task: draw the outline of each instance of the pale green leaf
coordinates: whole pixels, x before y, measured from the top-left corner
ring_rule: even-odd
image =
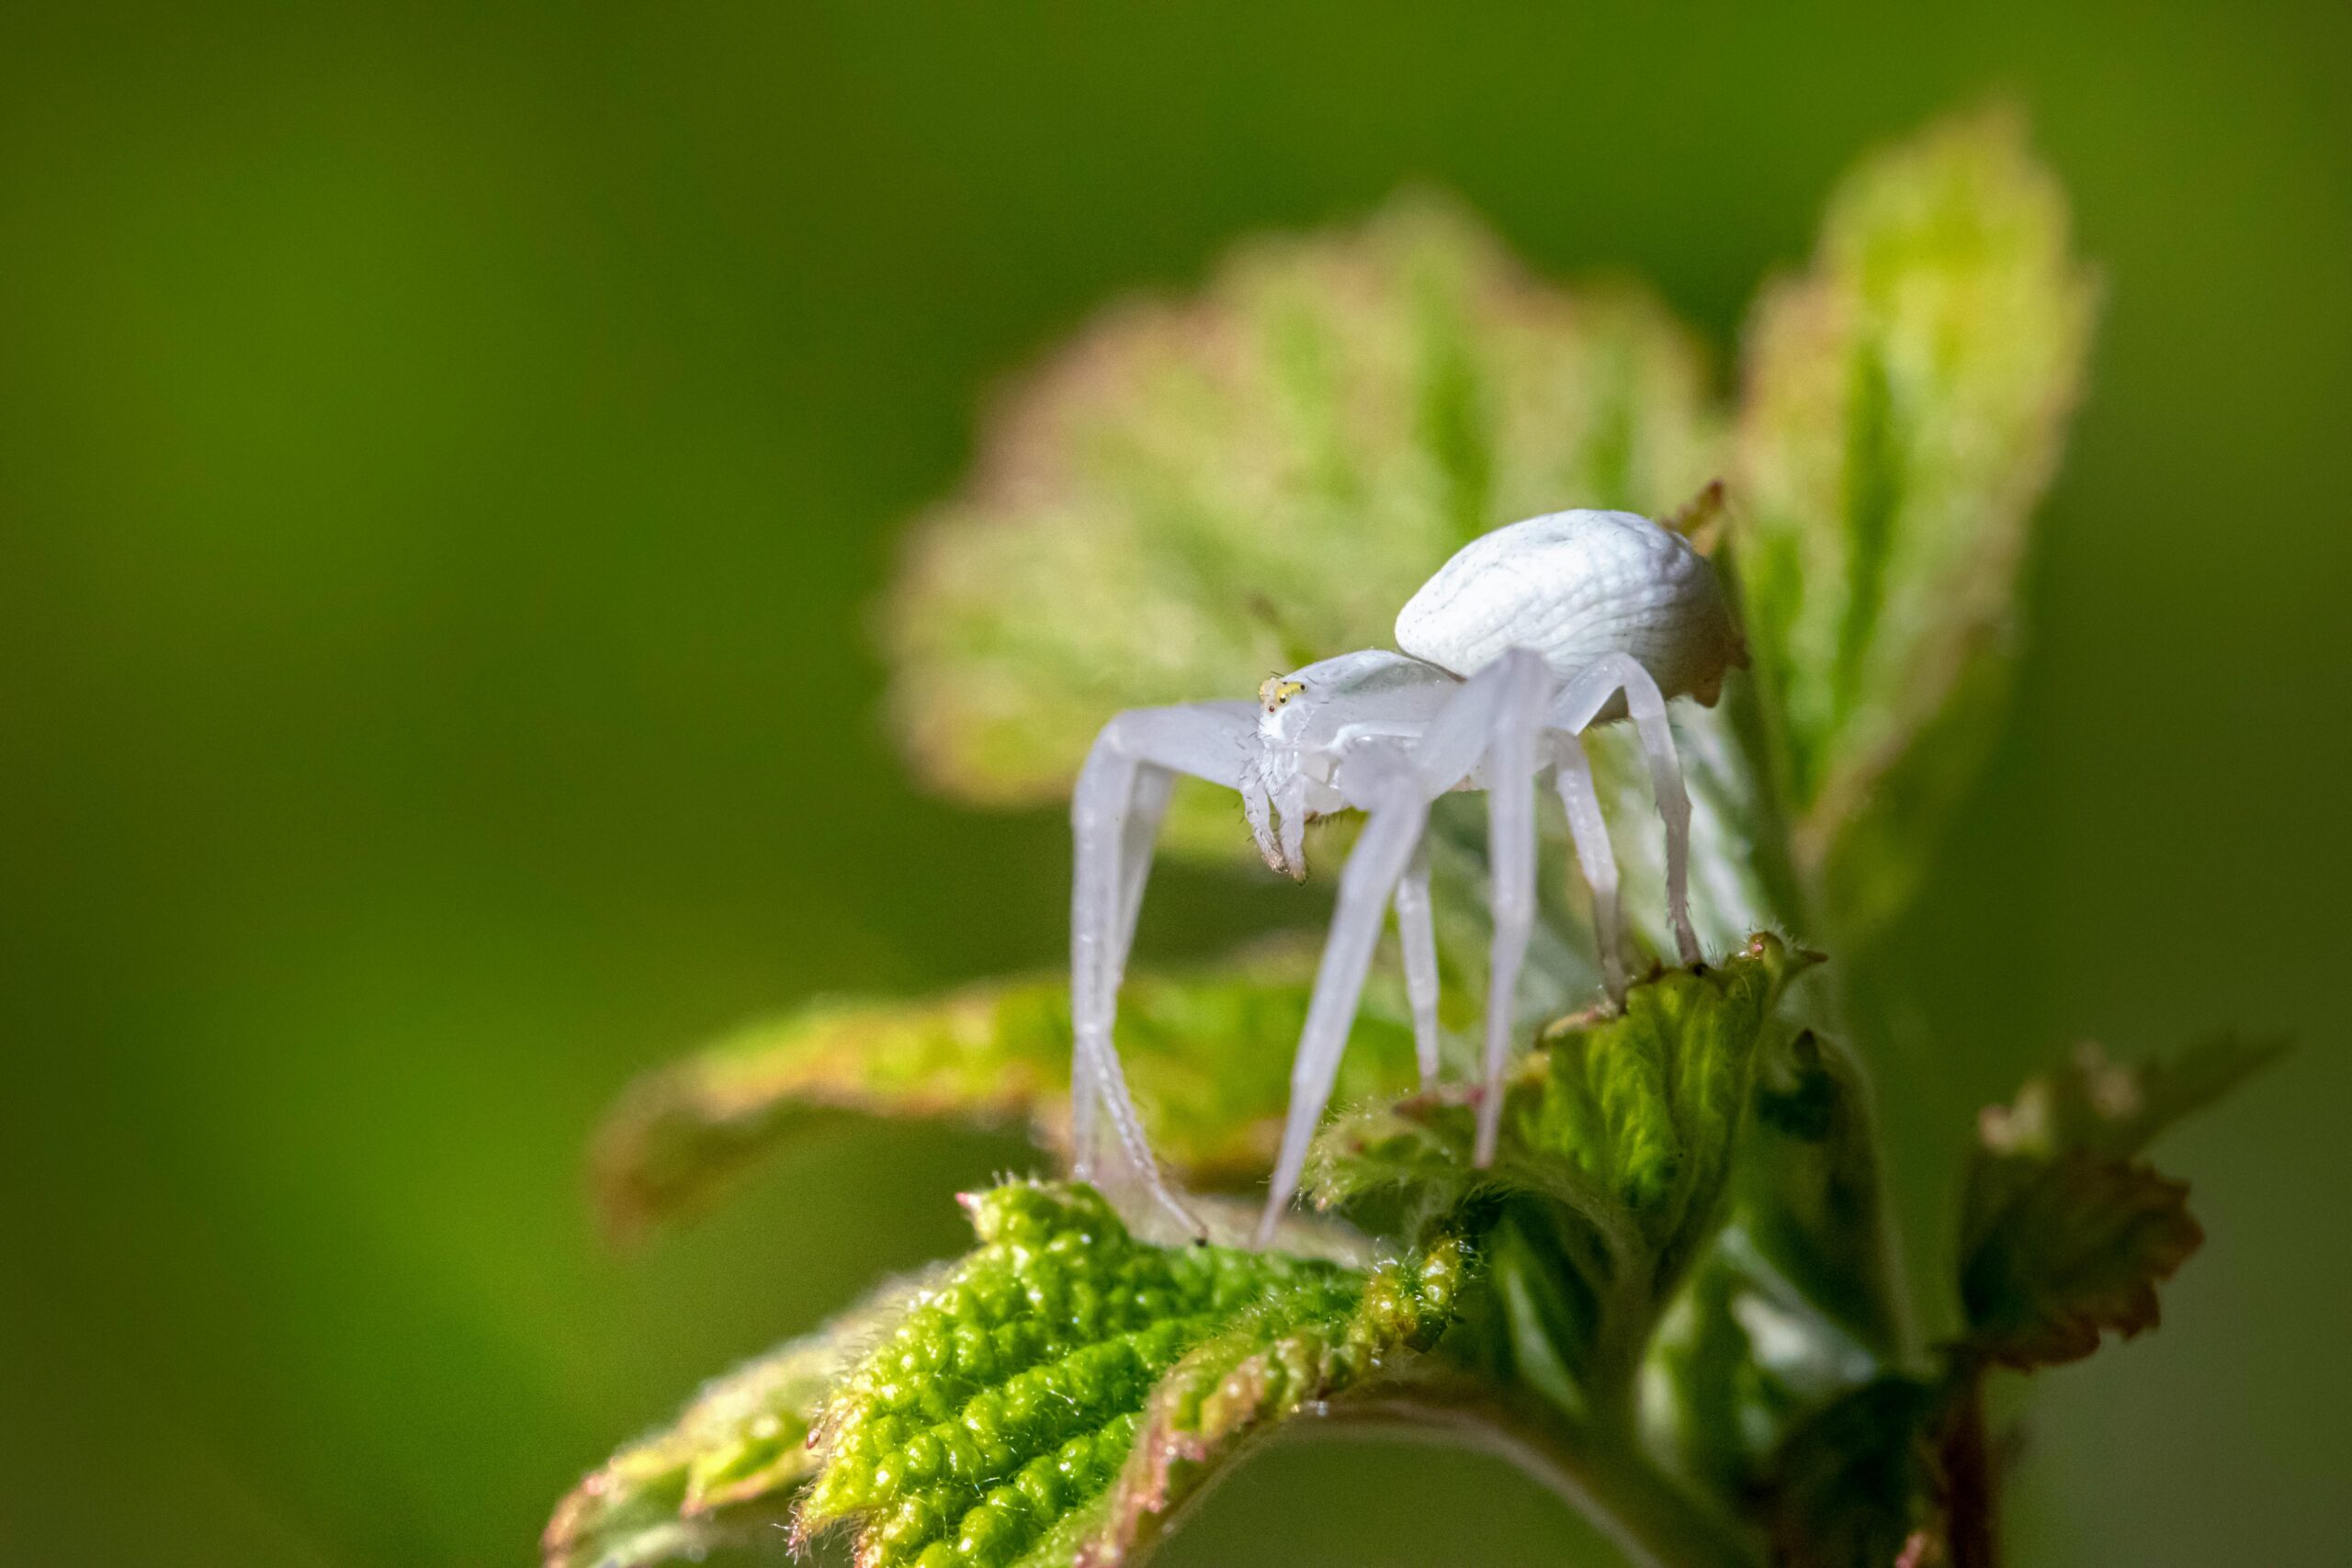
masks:
[[[1575,293],[1532,278],[1477,222],[1449,203],[1404,198],[1356,229],[1240,245],[1192,299],[1136,301],[1109,310],[1013,390],[985,433],[981,457],[967,486],[924,519],[888,609],[894,721],[925,779],[959,798],[999,804],[1058,799],[1102,723],[1124,707],[1249,695],[1268,674],[1341,651],[1390,645],[1394,617],[1415,589],[1464,542],[1499,524],[1567,506],[1623,506],[1655,514],[1676,508],[1713,477],[1720,453],[1701,358],[1690,340],[1650,297],[1620,287]],[[1173,839],[1238,852],[1247,845],[1236,804],[1204,789],[1178,812]]]
[[[1766,289],[1749,328],[1736,446],[1738,555],[1751,648],[1775,716],[1799,865],[1846,935],[1865,930],[1903,902],[1950,804],[1973,773],[2002,705],[2030,518],[2055,468],[2081,381],[2098,289],[2071,250],[2064,195],[2030,153],[2018,118],[1998,111],[1945,124],[1863,163],[1833,197],[1812,267]]]
[[[624,1233],[705,1200],[748,1161],[808,1128],[841,1115],[950,1118],[977,1124],[1027,1126],[1050,1147],[1067,1146],[1071,1044],[1067,981],[1057,976],[980,984],[924,1001],[827,1001],[741,1031],[639,1082],[603,1129],[594,1156],[597,1191],[610,1223]],[[1283,944],[1222,967],[1128,979],[1115,1037],[1159,1154],[1185,1180],[1208,1187],[1259,1180],[1272,1165],[1289,1094],[1289,1068],[1312,989],[1313,953]],[[1385,1097],[1416,1081],[1411,1030],[1384,986],[1374,987],[1353,1032],[1339,1085],[1343,1102]]]

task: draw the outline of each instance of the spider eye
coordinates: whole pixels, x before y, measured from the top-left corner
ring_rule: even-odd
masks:
[[[1289,700],[1306,690],[1304,682],[1276,675],[1268,678],[1261,685],[1259,694],[1262,707],[1270,714],[1279,709]]]

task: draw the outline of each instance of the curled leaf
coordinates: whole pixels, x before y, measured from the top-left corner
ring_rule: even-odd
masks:
[[[2283,1045],[2224,1037],[2201,1043],[2166,1062],[2115,1064],[2095,1044],[2083,1044],[2064,1066],[2027,1083],[2011,1106],[1989,1108],[1980,1120],[1980,1145],[1969,1172],[1962,1227],[1961,1286],[1973,1348],[1991,1359],[2025,1369],[2090,1355],[2106,1329],[2132,1336],[2158,1323],[2157,1286],[2201,1243],[2202,1232],[2186,1209],[2187,1188],[2135,1160],[2152,1138],[2182,1116],[2211,1102],[2282,1055]]]
[[[2024,1369],[2076,1359],[2096,1351],[2103,1330],[2130,1337],[2158,1324],[2156,1290],[2202,1242],[2202,1231],[2187,1210],[2187,1185],[2163,1177],[2143,1164],[2072,1152],[2054,1162],[2035,1180],[2021,1187],[1976,1239],[1962,1266],[1962,1294],[1974,1348],[1993,1359]]]
[[[1864,163],[1834,195],[1812,268],[1765,291],[1750,324],[1735,462],[1742,515],[1737,551],[1751,647],[1780,727],[1783,789],[1793,815],[1798,864],[1849,932],[1866,929],[1903,902],[1942,818],[1981,758],[2005,695],[2018,575],[2032,513],[2054,469],[2081,380],[2098,289],[2069,247],[2067,203],[2057,183],[2031,157],[2017,117],[1995,112],[1946,124]]]
[[[596,1189],[609,1222],[623,1234],[702,1201],[745,1164],[786,1139],[841,1114],[948,1118],[987,1125],[1028,1125],[1049,1146],[1066,1147],[1071,1042],[1067,980],[1042,978],[978,984],[933,999],[910,1002],[825,1002],[744,1030],[635,1084],[601,1133],[594,1158]],[[1312,953],[1284,946],[1221,968],[1130,978],[1122,994],[1117,1042],[1160,1156],[1190,1183],[1211,1186],[1259,1179],[1272,1163],[1289,1092],[1289,1067],[1312,990]],[[1411,1031],[1375,990],[1351,1037],[1339,1092],[1351,1100],[1393,1094],[1416,1079]]]
[[[967,1562],[986,1567],[1126,1562],[1237,1444],[1307,1406],[1374,1379],[1433,1342],[1450,1319],[1463,1260],[1459,1247],[1442,1244],[1410,1260],[1359,1270],[1320,1260],[1204,1246],[1163,1248],[1135,1240],[1100,1195],[1086,1187],[1013,1183],[967,1200],[981,1246],[917,1299],[840,1385],[823,1418],[820,1472],[798,1506],[800,1533],[852,1523],[864,1568]]]
[[[1880,1357],[1891,1356],[1898,1343],[1900,1314],[1889,1260],[1890,1240],[1868,1089],[1858,1062],[1841,1047],[1807,1029],[1760,1055],[1749,1141],[1741,1147],[1733,1186],[1733,1225],[1759,1265],[1788,1282],[1856,1342]]]
[[[1020,805],[1060,797],[1101,725],[1121,708],[1250,694],[1269,673],[1349,650],[1389,645],[1394,617],[1418,586],[1461,545],[1492,526],[1566,506],[1624,507],[1662,515],[1710,479],[1718,451],[1701,358],[1690,339],[1649,296],[1621,288],[1574,294],[1529,277],[1477,222],[1448,204],[1402,199],[1354,230],[1244,244],[1191,300],[1135,302],[1109,311],[1014,391],[985,436],[981,461],[967,487],[924,520],[888,611],[892,711],[902,742],[930,784],[964,800]],[[1234,803],[1204,790],[1172,822],[1173,840],[1236,852],[1245,845]]]

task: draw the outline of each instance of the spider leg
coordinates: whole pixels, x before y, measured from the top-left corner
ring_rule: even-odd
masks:
[[[1618,692],[1623,694],[1646,758],[1656,804],[1664,826],[1668,912],[1682,963],[1698,964],[1703,955],[1689,914],[1688,863],[1691,809],[1662,694],[1648,671],[1628,654],[1609,654],[1598,660],[1566,686],[1553,705],[1553,724],[1571,734],[1581,734]]]
[[[1430,866],[1425,845],[1419,845],[1397,885],[1394,899],[1421,1086],[1426,1090],[1435,1087],[1440,1070],[1440,1041],[1438,1013],[1440,977],[1434,934]]]
[[[1597,945],[1607,993],[1612,1000],[1622,1000],[1626,988],[1618,872],[1589,763],[1580,740],[1575,735],[1555,731],[1552,735],[1555,786],[1564,806],[1576,855],[1593,897]]]
[[[1492,1162],[1498,1135],[1505,1075],[1517,1017],[1514,998],[1534,920],[1537,837],[1534,808],[1536,772],[1549,759],[1539,754],[1538,735],[1553,684],[1548,669],[1537,654],[1512,649],[1491,668],[1499,671],[1486,759],[1489,829],[1489,886],[1493,927],[1482,1083],[1474,1164],[1482,1168]]]
[[[1079,1179],[1095,1180],[1102,1154],[1101,1113],[1105,1111],[1130,1165],[1149,1186],[1157,1178],[1109,1039],[1115,1010],[1116,973],[1124,960],[1114,954],[1125,923],[1120,863],[1131,837],[1128,819],[1139,768],[1135,759],[1099,739],[1074,789],[1072,800],[1074,862],[1071,931],[1072,1106],[1072,1167]],[[1174,1209],[1182,1202],[1154,1195]]]
[[[1249,703],[1215,703],[1125,712],[1104,726],[1081,772],[1072,799],[1074,861],[1071,931],[1072,1102],[1073,1168],[1082,1180],[1097,1178],[1102,1149],[1101,1118],[1106,1115],[1125,1161],[1155,1202],[1194,1235],[1203,1226],[1157,1168],[1127,1088],[1113,1041],[1116,998],[1136,921],[1158,829],[1175,774],[1185,773],[1240,790],[1254,741],[1257,708]]]
[[[1492,994],[1504,999],[1499,1023],[1490,1011],[1487,1039],[1487,1078],[1497,1091],[1511,1033],[1510,1003],[1532,921],[1534,840],[1532,801],[1535,742],[1550,686],[1548,671],[1536,655],[1515,649],[1463,683],[1405,753],[1393,745],[1368,744],[1341,761],[1338,782],[1342,795],[1369,812],[1369,819],[1341,874],[1335,910],[1293,1070],[1292,1099],[1257,1242],[1264,1246],[1301,1179],[1315,1130],[1328,1104],[1385,911],[1421,840],[1431,800],[1457,785],[1487,758],[1490,783],[1497,774],[1491,755],[1501,735],[1504,761],[1514,764],[1526,807],[1522,814],[1503,800],[1492,840],[1498,864],[1524,868],[1496,873],[1497,942]],[[1499,1117],[1499,1093],[1487,1094],[1495,1111],[1481,1115]]]
[[[1113,759],[1099,792],[1115,801],[1119,773],[1125,772],[1127,813],[1118,838],[1116,920],[1108,939],[1092,949],[1097,971],[1089,994],[1102,997],[1114,1014],[1116,991],[1123,982],[1126,954],[1130,953],[1157,838],[1172,790],[1175,775],[1162,767]],[[1113,1106],[1114,1123],[1123,1109],[1127,1114],[1119,1130],[1124,1152],[1139,1172],[1156,1168],[1138,1156],[1139,1131],[1130,1142],[1125,1124],[1135,1122],[1131,1099],[1114,1050],[1105,1055],[1082,1046],[1074,1049],[1072,1066],[1072,1142],[1074,1172],[1082,1179],[1091,1179],[1099,1155],[1098,1105]],[[1077,1018],[1078,971],[1073,967],[1073,1019]],[[1074,1042],[1086,1039],[1074,1032]]]
[[[1277,842],[1282,859],[1281,870],[1296,881],[1304,881],[1307,874],[1305,844],[1307,818],[1304,781],[1294,778],[1272,799],[1272,806],[1280,817]]]
[[[1301,1178],[1314,1132],[1329,1101],[1391,896],[1420,842],[1430,799],[1415,772],[1393,748],[1369,749],[1348,760],[1350,795],[1368,807],[1368,821],[1340,874],[1335,908],[1293,1068],[1290,1104],[1269,1199],[1256,1233],[1255,1245],[1267,1246]]]
[[[1115,939],[1107,954],[1115,962],[1111,982],[1114,987],[1124,982],[1125,959],[1130,953],[1156,843],[1172,793],[1176,774],[1158,766],[1138,766],[1130,800],[1129,816],[1120,846],[1120,909]]]

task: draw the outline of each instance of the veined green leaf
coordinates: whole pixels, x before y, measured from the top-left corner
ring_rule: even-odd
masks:
[[[1903,902],[1948,807],[1976,768],[2005,696],[2017,586],[2032,513],[2055,467],[2081,379],[2098,290],[2070,249],[2066,202],[2056,182],[2031,159],[2018,118],[1994,112],[1947,124],[1864,163],[1834,195],[1812,269],[1765,291],[1751,323],[1736,442],[1740,573],[1757,672],[1778,719],[1783,790],[1793,810],[1798,863],[1846,936],[1863,931]]]
[[[1508,1313],[1527,1320],[1510,1328],[1522,1376],[1543,1375],[1555,1402],[1584,1409],[1619,1402],[1657,1316],[1719,1220],[1732,1153],[1749,1094],[1751,1062],[1783,984],[1810,958],[1763,934],[1720,968],[1663,971],[1631,988],[1622,1014],[1584,1016],[1555,1027],[1508,1079],[1497,1157],[1485,1169],[1473,1167],[1476,1091],[1453,1087],[1340,1120],[1318,1141],[1308,1188],[1325,1204],[1356,1204],[1397,1192],[1444,1224],[1467,1209],[1501,1206],[1488,1268]]]
[[[1629,1235],[1659,1244],[1679,1235],[1693,1209],[1708,1207],[1720,1191],[1757,1043],[1783,983],[1811,959],[1764,933],[1721,966],[1660,970],[1631,987],[1623,1010],[1589,1013],[1555,1024],[1509,1077],[1497,1156],[1487,1169],[1473,1167],[1476,1089],[1453,1085],[1345,1118],[1322,1134],[1310,1170],[1310,1190],[1325,1203],[1340,1203],[1401,1182],[1446,1186],[1446,1207],[1481,1192],[1510,1190],[1561,1201],[1600,1224],[1630,1227]]]
[[[602,1133],[594,1157],[597,1190],[609,1220],[624,1232],[701,1201],[748,1161],[792,1135],[835,1115],[943,1117],[985,1124],[1027,1124],[1050,1146],[1067,1144],[1071,1042],[1067,980],[1053,977],[981,984],[921,1002],[825,1002],[741,1032],[634,1085]],[[1313,954],[1284,944],[1221,968],[1130,978],[1123,992],[1116,1040],[1159,1156],[1189,1182],[1212,1186],[1260,1179],[1272,1164],[1289,1093],[1289,1069],[1312,987]],[[1411,1030],[1375,986],[1352,1034],[1339,1089],[1344,1102],[1389,1096],[1416,1081]]]
[[[981,1246],[917,1299],[842,1383],[824,1415],[820,1472],[797,1512],[800,1534],[852,1523],[863,1568],[1122,1563],[1150,1544],[1167,1517],[1245,1438],[1387,1372],[1434,1340],[1450,1320],[1464,1259],[1458,1245],[1442,1240],[1410,1259],[1360,1271],[1321,1260],[1203,1246],[1163,1248],[1135,1240],[1091,1188],[1014,1182],[967,1200]]]
[[[1126,707],[1250,694],[1268,673],[1351,649],[1388,646],[1396,611],[1460,545],[1494,525],[1566,506],[1624,506],[1656,515],[1679,506],[1713,477],[1721,454],[1700,354],[1660,305],[1625,288],[1573,293],[1531,278],[1473,219],[1426,197],[1398,201],[1353,231],[1245,243],[1191,300],[1133,303],[1109,311],[1017,389],[989,428],[971,482],[923,521],[886,617],[895,674],[890,703],[901,739],[927,781],[961,799],[1017,805],[1060,798],[1102,723]],[[1248,846],[1235,803],[1204,787],[1179,797],[1170,840],[1238,855]]]

